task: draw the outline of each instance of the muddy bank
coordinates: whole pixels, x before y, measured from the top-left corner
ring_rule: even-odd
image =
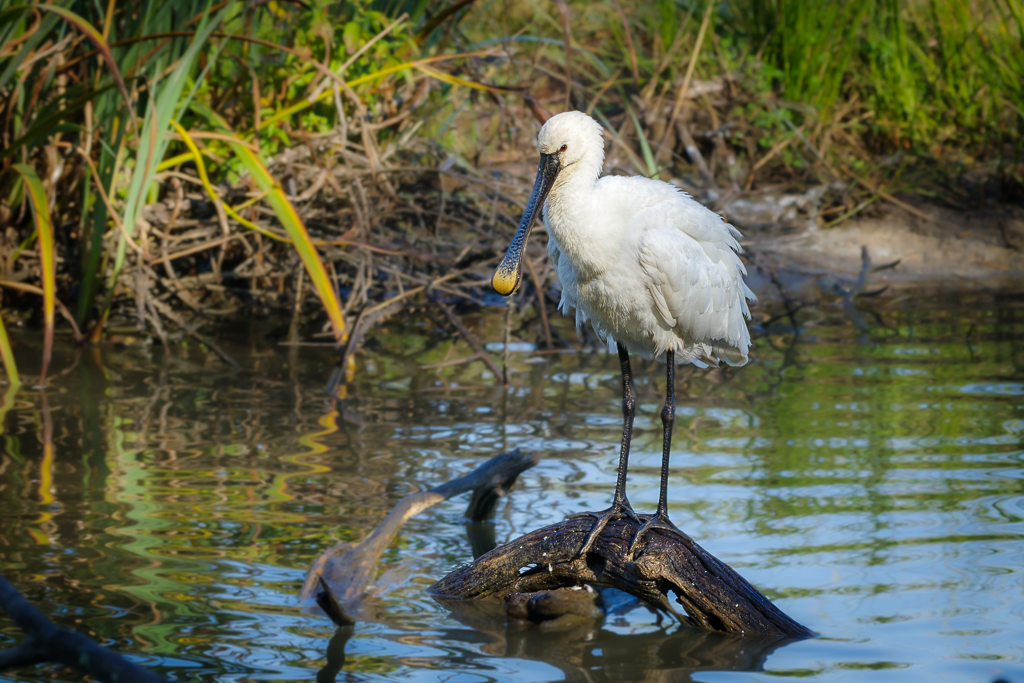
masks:
[[[1004,205],[972,211],[955,211],[929,204],[915,204],[910,210],[890,205],[883,205],[874,216],[849,220],[833,228],[818,227],[821,222],[797,216],[769,223],[755,223],[746,215],[729,216],[745,234],[744,246],[752,262],[762,269],[798,278],[802,277],[841,283],[853,281],[858,277],[862,266],[862,247],[867,247],[874,269],[871,276],[872,286],[919,287],[965,290],[1019,287],[1024,281],[1024,208]]]

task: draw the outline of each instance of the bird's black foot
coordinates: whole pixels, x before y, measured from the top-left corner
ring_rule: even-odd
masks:
[[[657,529],[669,532],[685,538],[686,534],[677,528],[669,519],[667,512],[658,511],[655,515],[646,520],[641,526],[635,535],[630,545],[627,557],[632,559],[640,542],[647,533],[652,530]]]
[[[570,518],[576,518],[586,516],[596,516],[597,518],[587,537],[574,559],[582,558],[589,553],[597,539],[609,522],[624,519],[630,519],[640,525],[641,521],[632,508],[627,500],[615,501],[611,507],[600,513],[593,513],[589,512],[571,516]]]

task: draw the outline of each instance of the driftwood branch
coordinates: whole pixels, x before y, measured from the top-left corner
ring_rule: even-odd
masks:
[[[55,624],[29,602],[4,577],[0,575],[0,605],[29,638],[17,646],[0,652],[0,670],[48,662],[57,663],[74,668],[101,681],[112,683],[130,681],[140,683],[168,683],[166,679],[158,676],[136,665],[111,650],[102,647],[87,636]]]
[[[536,453],[522,454],[518,449],[506,454],[501,454],[489,460],[471,473],[421,493],[411,494],[403,498],[380,525],[355,547],[340,543],[322,553],[314,562],[301,592],[302,599],[314,598],[327,615],[340,626],[353,624],[354,620],[349,613],[352,602],[362,594],[374,575],[381,555],[407,520],[419,513],[453,496],[474,491],[465,515],[471,521],[479,521],[490,515],[499,499],[505,495],[520,473],[536,464],[538,457]]]
[[[814,633],[783,613],[730,567],[713,556],[684,534],[652,530],[640,542],[634,559],[628,556],[629,545],[639,526],[634,521],[622,520],[608,524],[590,553],[584,558],[574,557],[594,523],[594,517],[583,515],[537,530],[485,554],[469,565],[454,571],[433,586],[430,593],[443,604],[490,597],[506,598],[517,593],[535,593],[585,585],[620,589],[690,625],[726,633],[797,637],[811,637]]]

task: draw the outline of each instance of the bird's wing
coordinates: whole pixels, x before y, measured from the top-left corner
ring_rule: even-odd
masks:
[[[755,298],[743,280],[746,271],[737,254],[739,246],[726,223],[716,231],[717,226],[695,225],[692,210],[678,211],[662,204],[643,211],[634,218],[640,231],[638,254],[655,314],[666,329],[674,330],[685,339],[709,346],[714,356],[731,364],[742,364],[746,362],[750,339],[745,320],[750,315],[746,300]],[[705,239],[699,239],[691,233],[699,234]]]
[[[549,234],[547,249],[561,288],[561,297],[558,309],[566,316],[571,315],[570,310],[574,308],[577,328],[589,321],[577,305],[574,295],[576,287],[575,273],[572,268],[569,259],[563,257],[560,245],[554,237]]]
[[[548,234],[547,249],[549,257],[557,274],[562,254],[560,246],[556,239],[551,234]]]

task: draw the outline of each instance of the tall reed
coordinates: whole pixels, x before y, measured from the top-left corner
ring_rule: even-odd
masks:
[[[0,0],[0,163],[21,173],[0,175],[0,189],[8,198],[0,224],[19,223],[30,198],[40,242],[49,245],[41,254],[48,358],[56,290],[77,299],[75,318],[80,325],[92,322],[89,339],[99,340],[119,292],[136,289],[139,325],[164,312],[146,309],[146,292],[131,283],[145,280],[150,261],[143,210],[161,197],[159,174],[202,160],[192,138],[218,131],[200,153],[214,157],[221,178],[253,177],[290,236],[283,239],[297,250],[330,317],[339,343],[344,337],[344,318],[319,254],[278,180],[268,174],[266,160],[296,143],[285,130],[339,131],[343,139],[358,136],[373,164],[379,164],[378,142],[393,134],[384,127],[376,134],[361,125],[377,104],[372,90],[357,94],[360,86],[393,91],[388,79],[407,80],[416,71],[450,85],[489,89],[484,85],[437,68],[446,57],[431,58],[423,52],[445,20],[454,20],[456,12],[442,11],[426,17],[426,2],[391,2],[381,12],[370,1],[320,6],[304,11],[274,3],[264,6],[196,0],[131,6],[116,2],[74,5],[80,14],[58,5],[22,5]],[[56,241],[79,257],[62,289],[52,264],[53,230],[38,227],[46,221],[40,207],[60,216],[74,216],[74,226]],[[225,206],[212,183],[203,184],[218,206]],[[226,107],[229,116],[208,115]],[[234,212],[230,219],[253,225]]]

